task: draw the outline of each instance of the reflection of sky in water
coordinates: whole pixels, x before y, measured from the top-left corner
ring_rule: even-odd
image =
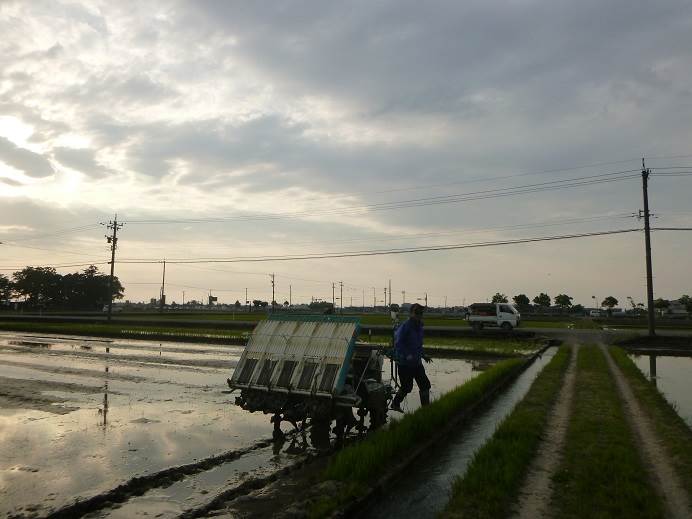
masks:
[[[656,356],[656,383],[658,388],[664,395],[690,427],[692,427],[692,357]],[[638,356],[630,354],[630,357],[646,377],[650,377],[650,357],[645,355]]]
[[[20,506],[39,505],[42,513],[70,502],[77,496],[87,497],[116,486],[134,476],[155,472],[167,467],[193,462],[225,451],[247,446],[271,435],[269,417],[260,413],[248,413],[232,405],[234,395],[224,393],[230,370],[217,368],[154,364],[126,359],[114,348],[110,357],[90,355],[100,348],[105,354],[104,343],[93,344],[86,357],[59,353],[72,351],[74,344],[63,343],[20,351],[3,348],[10,334],[0,335],[0,377],[69,383],[101,388],[107,384],[107,407],[104,393],[65,392],[63,388],[45,393],[66,399],[63,405],[81,409],[62,415],[24,409],[0,409],[0,514],[6,514]],[[237,360],[240,348],[189,344],[149,343],[149,350],[141,348],[148,343],[134,344],[137,357],[148,356],[156,364],[161,346],[180,354],[181,358],[206,359],[213,357],[231,362]],[[478,374],[471,362],[454,359],[437,359],[425,367],[433,384],[434,398]],[[405,403],[409,411],[418,407],[418,394],[416,387]],[[488,367],[481,361],[473,361],[477,369]],[[389,378],[389,364],[385,362],[385,378]],[[185,353],[185,348],[201,352]]]

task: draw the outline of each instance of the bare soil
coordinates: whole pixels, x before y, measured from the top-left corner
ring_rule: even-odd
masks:
[[[564,445],[571,412],[575,386],[576,372],[576,344],[571,346],[571,356],[569,365],[561,388],[545,430],[544,438],[539,447],[539,451],[530,467],[523,487],[520,492],[515,517],[529,519],[548,516],[552,491],[551,484],[552,477],[555,473],[559,464]]]
[[[682,483],[674,469],[673,464],[663,444],[655,433],[649,417],[640,406],[631,389],[626,379],[609,354],[607,347],[601,345],[611,372],[615,380],[624,405],[625,413],[650,472],[652,481],[659,494],[663,497],[670,518],[682,519],[692,517],[692,509],[690,505],[690,499]]]

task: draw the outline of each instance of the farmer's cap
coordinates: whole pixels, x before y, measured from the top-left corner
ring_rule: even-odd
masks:
[[[425,309],[425,307],[417,303],[415,303],[411,305],[410,309],[410,313],[413,314],[419,314],[419,315],[423,313]]]

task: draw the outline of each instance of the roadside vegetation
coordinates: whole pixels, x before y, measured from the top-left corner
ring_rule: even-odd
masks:
[[[441,517],[488,518],[505,517],[510,514],[512,505],[515,501],[531,462],[538,450],[542,434],[546,426],[550,412],[557,397],[569,362],[570,350],[566,347],[562,347],[538,376],[525,397],[499,427],[492,438],[475,455],[465,475],[457,480],[453,487],[451,499]]]
[[[647,379],[622,349],[615,347],[610,350],[612,356],[628,381],[633,392],[649,416],[658,436],[667,451],[676,471],[688,492],[692,492],[692,431],[681,417],[658,390],[654,384]]]
[[[402,459],[402,453],[411,453],[436,432],[444,428],[450,420],[477,403],[497,384],[525,361],[518,359],[510,359],[499,362],[478,376],[444,395],[429,406],[421,407],[413,413],[404,415],[402,419],[393,421],[389,427],[376,431],[360,442],[347,447],[336,454],[329,464],[323,475],[323,480],[335,480],[346,484],[346,489],[337,496],[326,497],[314,504],[311,510],[311,517],[322,517],[328,515],[330,511],[364,493],[370,483],[382,476],[384,472]]]
[[[634,439],[625,417],[622,403],[602,352],[594,346],[580,347],[577,363],[577,373],[574,406],[568,428],[563,460],[553,480],[553,496],[551,505],[556,517],[590,517],[598,510],[598,517],[644,517],[651,518],[664,517],[662,502],[650,483],[647,472]]]

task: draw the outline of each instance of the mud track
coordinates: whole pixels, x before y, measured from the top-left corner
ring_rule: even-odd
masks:
[[[612,358],[606,346],[602,344],[600,346],[606,358],[610,371],[616,382],[620,396],[623,402],[626,416],[642,454],[650,471],[652,481],[658,492],[663,498],[669,517],[677,519],[683,519],[692,517],[692,510],[689,497],[675,470],[672,462],[663,444],[657,436],[652,426],[650,418],[641,407],[626,379]]]
[[[577,345],[572,344],[571,349],[571,355],[569,365],[561,388],[544,432],[544,438],[540,445],[539,450],[529,469],[527,477],[520,492],[516,512],[514,516],[523,519],[529,519],[548,516],[552,491],[551,482],[560,462],[566,438],[575,390]]]

